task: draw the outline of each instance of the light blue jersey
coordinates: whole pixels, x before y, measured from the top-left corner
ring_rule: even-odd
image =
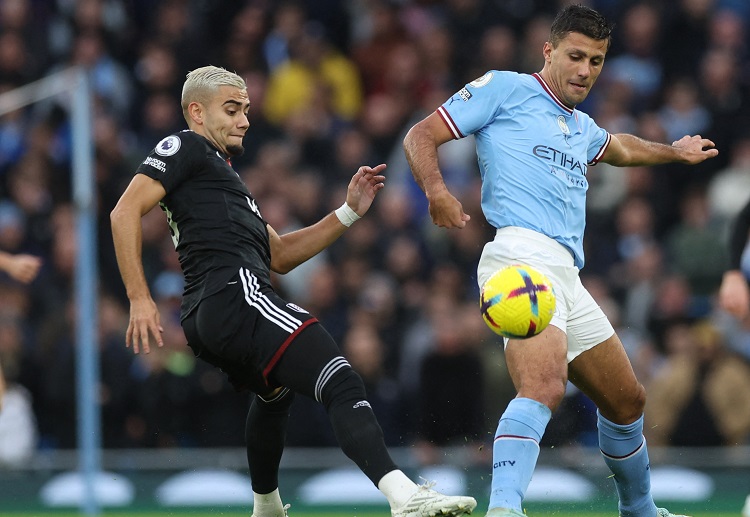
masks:
[[[496,228],[515,226],[537,231],[559,242],[572,252],[577,267],[582,268],[584,264],[583,239],[585,224],[585,200],[588,183],[586,175],[588,166],[596,164],[605,152],[611,138],[608,132],[601,128],[585,113],[566,107],[538,74],[529,75],[502,71],[492,71],[468,84],[447,101],[437,110],[456,139],[475,134],[479,166],[482,179],[481,202],[485,218]]]

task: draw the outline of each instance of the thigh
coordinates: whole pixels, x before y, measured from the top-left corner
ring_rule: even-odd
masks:
[[[540,334],[531,338],[520,340],[509,340],[505,348],[506,362],[509,373],[519,396],[533,399],[546,405],[554,411],[564,396],[567,380],[567,342],[565,333],[557,327],[550,326]]]
[[[247,273],[232,279],[223,290],[202,300],[192,315],[182,323],[190,346],[198,357],[223,370],[237,389],[248,389],[262,395],[266,395],[280,386],[270,380],[270,374],[286,350],[304,329],[318,321],[305,310],[284,300],[271,290],[260,288],[251,273]]]
[[[310,397],[322,403],[322,391],[327,382],[342,370],[351,368],[349,363],[342,355],[335,341],[320,323],[314,323],[301,332],[285,351],[269,375],[269,379],[272,383],[285,386],[296,392]]]
[[[616,333],[601,343],[578,355],[569,365],[569,379],[575,385],[595,403],[604,417],[616,423],[625,424],[635,421],[641,415],[645,401],[645,391],[642,385],[638,382],[626,353]]]

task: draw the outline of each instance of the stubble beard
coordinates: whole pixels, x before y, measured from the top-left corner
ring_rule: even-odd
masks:
[[[226,149],[228,154],[233,157],[238,157],[243,155],[244,153],[244,147],[241,145],[228,145]]]

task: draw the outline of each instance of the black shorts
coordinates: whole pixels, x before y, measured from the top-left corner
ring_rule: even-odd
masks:
[[[304,309],[282,299],[269,287],[261,288],[256,277],[248,269],[241,269],[227,284],[225,288],[201,301],[197,307],[182,323],[189,345],[197,357],[223,370],[237,390],[248,389],[260,395],[265,395],[280,387],[270,380],[269,375],[289,346],[305,328],[318,321]]]

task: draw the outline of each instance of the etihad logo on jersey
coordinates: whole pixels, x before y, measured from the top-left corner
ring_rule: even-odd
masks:
[[[144,160],[143,164],[150,166],[162,172],[166,172],[166,164],[162,161],[152,157],[148,157]]]
[[[584,163],[569,155],[564,152],[548,146],[542,145],[538,145],[533,148],[533,154],[541,159],[546,160],[558,166],[573,172],[578,171],[585,177],[587,173],[587,164]]]

